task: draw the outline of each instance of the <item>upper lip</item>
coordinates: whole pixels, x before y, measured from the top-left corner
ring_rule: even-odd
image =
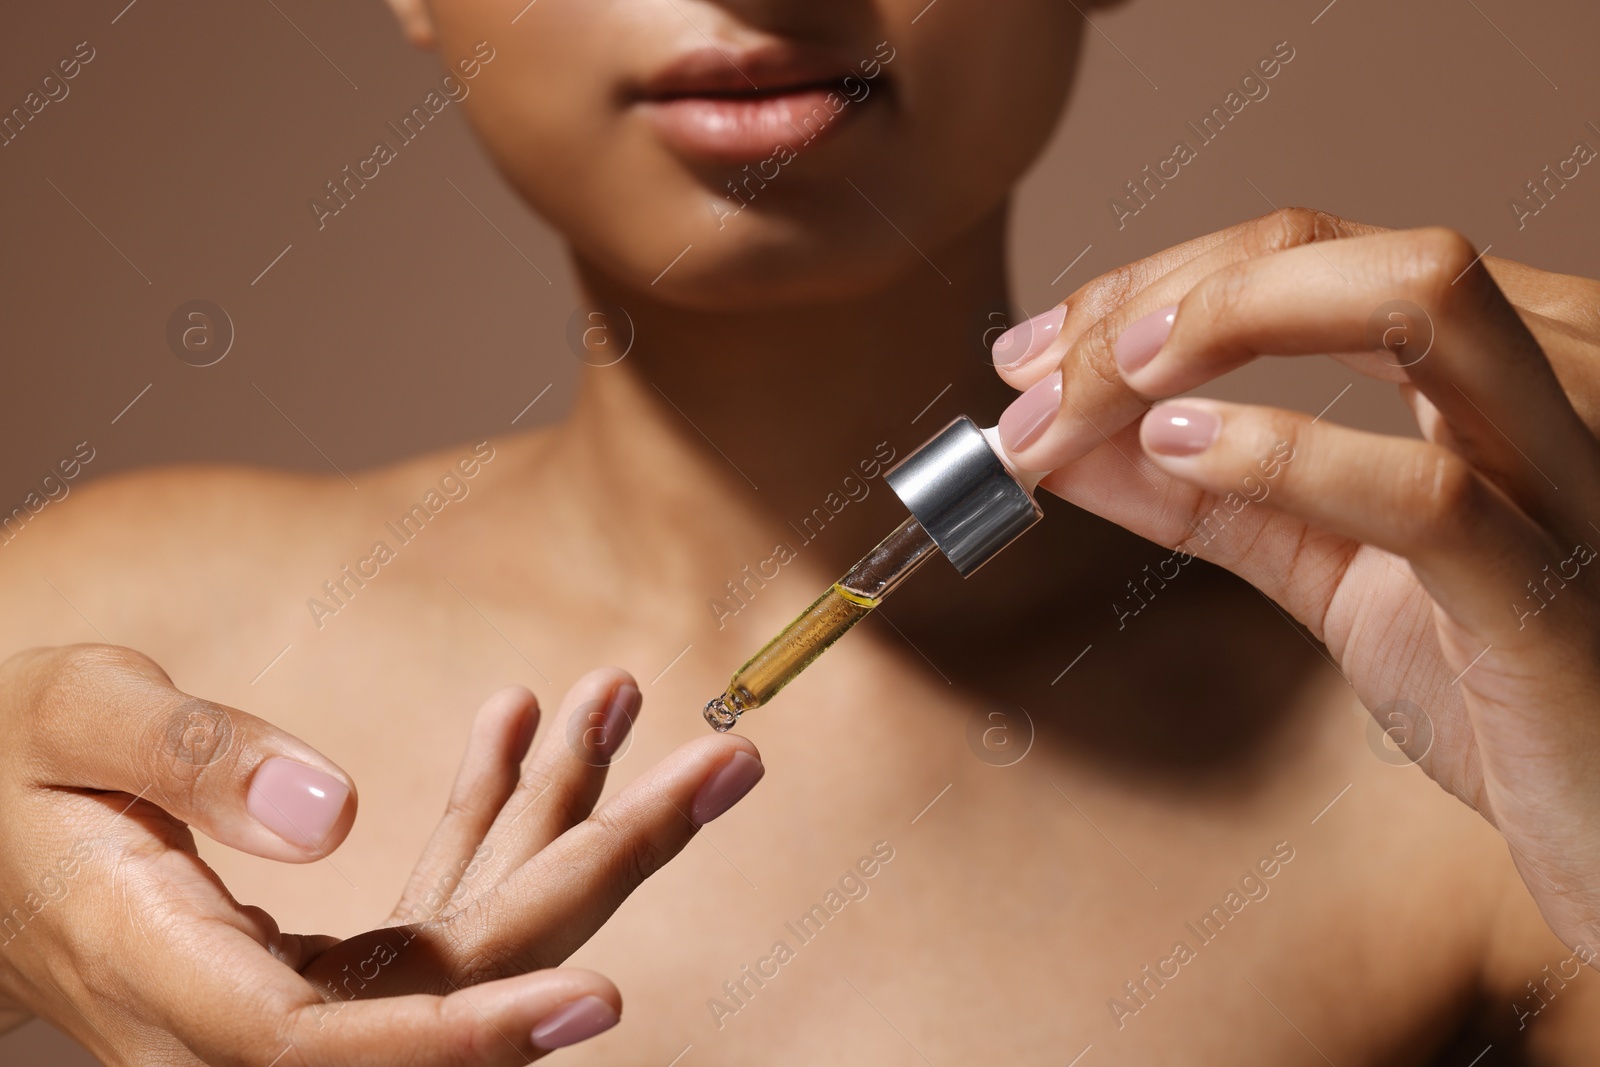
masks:
[[[831,52],[814,46],[784,41],[745,49],[705,47],[683,54],[645,80],[640,91],[643,98],[656,100],[689,97],[758,95],[837,85],[854,70]]]

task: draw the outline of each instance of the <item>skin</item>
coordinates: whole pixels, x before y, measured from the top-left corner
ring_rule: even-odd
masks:
[[[920,2],[831,7],[540,1],[506,34],[520,3],[395,4],[410,35],[449,61],[490,39],[500,54],[464,107],[508,179],[566,234],[588,293],[628,309],[637,335],[626,360],[587,372],[574,410],[557,426],[499,439],[470,491],[319,629],[303,603],[463,457],[465,446],[341,479],[206,467],[104,480],[45,513],[0,559],[5,650],[89,641],[129,647],[21,653],[0,671],[5,807],[0,900],[20,899],[77,840],[111,826],[113,839],[0,955],[0,1003],[8,1022],[42,1014],[112,1063],[269,1063],[290,1036],[288,1063],[522,1063],[532,1022],[580,994],[628,1006],[623,1025],[562,1055],[579,1063],[743,1063],[1067,1062],[1088,1044],[1097,1063],[1466,1063],[1489,1041],[1543,1063],[1579,1063],[1593,1039],[1597,980],[1567,980],[1519,1031],[1517,1006],[1595,930],[1593,735],[1595,608],[1590,582],[1572,582],[1518,646],[1503,605],[1577,523],[1444,395],[1462,382],[1515,440],[1541,440],[1538,466],[1589,500],[1597,409],[1595,283],[1484,258],[1438,230],[1390,234],[1309,212],[1278,213],[1131,265],[1072,294],[1062,336],[1038,360],[998,376],[972,353],[973,325],[1004,304],[1003,243],[1006,192],[1046,138],[1067,87],[1080,19],[1051,3],[953,7],[910,33]],[[1071,502],[968,584],[935,567],[743,724],[774,773],[694,845],[693,797],[750,740],[708,736],[697,709],[737,665],[899,518],[876,482],[730,619],[706,606],[885,441],[902,455],[933,428],[914,413],[949,383],[938,418],[989,414],[1062,367],[1072,405],[1017,457]],[[896,42],[884,103],[810,152],[724,230],[703,204],[721,181],[667,152],[618,94],[705,35],[734,48],[780,31],[826,41],[851,56]],[[1404,375],[1427,441],[1362,441],[1276,413],[1217,406],[1226,431],[1198,458],[1153,455],[1145,409],[1261,351],[1354,351],[1371,306],[1403,296],[1440,323],[1441,350]],[[1117,638],[1097,605],[1181,541],[1185,519],[1287,433],[1298,449],[1269,496],[1198,553],[1261,587],[1324,642],[1347,682],[1257,592],[1196,565]],[[239,802],[255,765],[288,752],[359,784],[363,811],[330,861],[262,839]],[[853,901],[721,1025],[707,1007],[880,841],[893,851]],[[591,819],[603,774],[567,743],[572,715],[627,681],[594,662],[626,664],[647,705]],[[1433,700],[1436,745],[1418,764],[1375,758],[1365,701],[1389,692],[1433,696],[1491,639],[1503,648]],[[241,740],[212,773],[178,765],[160,743],[180,690],[221,703]],[[420,945],[360,998],[324,1016],[314,986],[400,921],[426,923]],[[1038,734],[1026,758],[1003,769],[974,758],[968,731],[998,705],[1029,708]],[[1114,342],[1130,323],[1174,303],[1178,322],[1162,355],[1123,379]],[[485,845],[462,908],[418,916],[419,892]],[[1186,930],[1248,875],[1252,900],[1209,945]],[[532,702],[507,682],[569,697],[523,759]],[[1367,285],[1358,307],[1330,310],[1324,256]],[[1143,977],[1182,937],[1199,951],[1165,986]],[[905,240],[839,179],[851,174],[896,220]],[[841,396],[905,406],[836,417]],[[687,243],[698,253],[649,284]],[[468,747],[458,778],[441,755]]]

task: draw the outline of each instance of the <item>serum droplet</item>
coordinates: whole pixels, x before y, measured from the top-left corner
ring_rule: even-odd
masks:
[[[727,732],[735,725],[739,717],[738,712],[730,708],[724,696],[718,696],[707,703],[704,710],[704,716],[707,722],[718,732]]]

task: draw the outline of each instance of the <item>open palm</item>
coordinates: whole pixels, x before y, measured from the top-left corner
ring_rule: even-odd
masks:
[[[557,720],[523,767],[537,723],[538,704],[525,688],[502,689],[480,709],[447,809],[386,924],[350,939],[283,933],[265,910],[239,903],[196,852],[190,822],[235,845],[287,859],[288,844],[256,846],[207,794],[215,786],[232,789],[228,760],[202,767],[168,759],[153,767],[112,748],[97,760],[68,749],[81,786],[52,781],[51,742],[17,746],[34,775],[8,774],[2,871],[9,898],[32,885],[0,952],[0,1019],[14,1024],[32,1014],[49,1018],[111,1065],[182,1064],[366,1067],[521,1064],[605,1029],[619,1019],[620,995],[609,981],[588,971],[555,968],[596,931],[632,891],[759,778],[759,760],[747,739],[710,736],[685,745],[596,809],[607,768],[639,707],[639,689],[623,671],[605,670],[589,673],[569,692]],[[85,714],[100,730],[115,722],[111,702],[132,722],[150,722],[149,711],[193,706],[152,663],[126,650],[88,647],[31,653],[0,671],[0,689],[33,721]],[[267,723],[222,708],[231,726],[229,750],[249,767],[263,745],[287,745]],[[115,788],[100,783],[126,774]]]

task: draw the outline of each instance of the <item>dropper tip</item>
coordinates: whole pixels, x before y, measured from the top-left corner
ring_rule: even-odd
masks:
[[[724,696],[718,696],[707,703],[703,713],[706,720],[718,733],[728,732],[736,723],[739,717],[739,712],[730,707]]]

